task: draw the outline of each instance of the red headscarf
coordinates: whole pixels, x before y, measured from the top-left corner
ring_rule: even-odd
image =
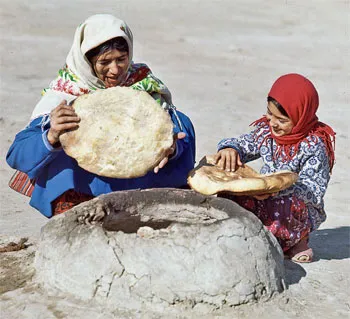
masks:
[[[335,157],[334,153],[335,139],[335,133],[331,127],[319,121],[316,112],[318,108],[319,102],[318,94],[313,84],[303,76],[298,74],[288,74],[282,76],[275,81],[268,95],[280,103],[293,123],[294,126],[290,134],[283,136],[275,136],[269,126],[269,135],[266,137],[272,137],[278,145],[277,154],[282,154],[283,149],[284,155],[287,159],[291,159],[297,153],[300,143],[307,140],[307,136],[316,137],[320,137],[325,144],[329,159],[330,169],[333,168]],[[261,124],[268,124],[266,115],[253,123],[253,125]]]

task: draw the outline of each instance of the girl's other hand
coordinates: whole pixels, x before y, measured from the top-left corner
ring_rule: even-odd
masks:
[[[243,164],[241,161],[239,154],[235,149],[231,148],[226,148],[221,150],[215,155],[214,159],[217,166],[221,169],[225,170],[229,172],[234,172],[239,166],[243,166]]]
[[[277,193],[270,193],[268,194],[262,194],[253,196],[255,199],[260,200],[264,200],[270,197],[277,195]]]
[[[165,156],[160,162],[154,169],[154,173],[158,173],[160,169],[164,167],[167,163],[168,162],[170,157],[175,153],[176,153],[176,141],[182,139],[183,139],[186,137],[186,133],[182,132],[178,132],[174,137],[174,141],[172,147],[167,150],[165,154]]]
[[[78,124],[80,121],[80,119],[75,112],[72,106],[65,104],[68,102],[64,99],[56,108],[51,111],[50,116],[50,128],[47,135],[47,138],[50,144],[54,146],[55,144],[59,143],[59,136],[68,130],[72,130],[78,128]]]

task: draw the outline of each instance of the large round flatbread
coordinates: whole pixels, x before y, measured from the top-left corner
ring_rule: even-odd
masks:
[[[143,176],[163,159],[165,155],[165,151],[173,145],[173,124],[169,115],[147,92],[139,91],[126,87],[114,87],[81,96],[76,99],[73,104],[76,113],[81,119],[78,130],[66,132],[60,136],[60,141],[65,152],[77,160],[79,166],[90,172],[103,176],[117,178],[131,178]]]
[[[263,175],[258,173],[247,165],[240,167],[234,172],[228,172],[216,166],[213,156],[206,156],[200,161],[199,165],[190,172],[188,178],[188,183],[193,190],[206,195],[211,195],[223,192],[228,192],[237,195],[255,195],[273,193],[278,192],[289,187],[295,183],[298,178],[298,174],[288,171],[280,171],[275,173]]]

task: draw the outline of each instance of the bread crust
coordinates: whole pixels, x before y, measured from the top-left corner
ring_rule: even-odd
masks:
[[[70,156],[77,160],[79,166],[92,173],[102,176],[117,178],[132,178],[144,176],[147,172],[155,167],[164,158],[166,150],[173,145],[173,124],[169,115],[147,92],[134,90],[128,87],[114,87],[81,96],[74,101],[73,107],[81,120],[78,129],[64,133],[60,137],[60,141],[65,152]]]
[[[215,165],[214,156],[204,156],[201,160],[198,166],[193,169],[189,174],[188,179],[188,183],[191,188],[200,193],[207,195],[213,195],[219,193],[225,192],[237,195],[257,195],[275,193],[287,188],[294,184],[298,178],[298,174],[288,171],[280,171],[275,173],[263,175],[258,173],[247,165],[240,167],[234,172],[228,172],[219,168]]]

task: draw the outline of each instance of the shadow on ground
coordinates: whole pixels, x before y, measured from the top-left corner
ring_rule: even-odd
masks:
[[[311,234],[310,239],[310,246],[313,250],[314,254],[314,262],[321,260],[331,260],[335,259],[340,260],[350,258],[350,226],[343,226],[338,228],[328,229],[324,229],[318,230]],[[286,275],[286,280],[288,285],[292,285],[298,283],[302,278],[306,276],[306,272],[302,265],[293,262],[289,260],[285,260],[284,263]]]
[[[313,249],[314,253],[314,261],[322,260],[323,259],[327,260],[338,259],[336,260],[346,259],[350,257],[350,227],[348,226],[339,227],[330,229],[324,229],[318,230],[311,234],[310,239],[310,245]]]
[[[286,259],[284,262],[286,278],[286,282],[288,286],[291,285],[298,283],[301,279],[302,278],[306,276],[306,272],[304,268],[300,265],[291,261]]]

